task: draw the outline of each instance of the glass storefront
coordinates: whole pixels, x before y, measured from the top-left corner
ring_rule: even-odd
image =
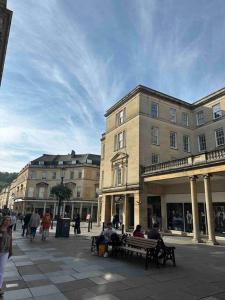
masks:
[[[173,230],[182,231],[190,233],[193,231],[193,225],[192,208],[191,203],[167,203],[167,226],[169,230]],[[213,208],[215,227],[215,233],[218,235],[225,235],[225,203],[221,203],[217,202],[218,203],[213,203]],[[202,234],[207,234],[207,225],[206,208],[204,203],[198,203],[199,223],[199,229]]]

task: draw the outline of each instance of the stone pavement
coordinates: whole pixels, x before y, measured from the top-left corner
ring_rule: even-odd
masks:
[[[157,268],[151,265],[147,271],[144,268],[144,262],[141,258],[126,259],[120,257],[116,258],[103,258],[90,254],[90,235],[83,230],[83,236],[72,236],[67,239],[60,238],[55,239],[53,234],[46,242],[42,242],[38,234],[34,243],[20,236],[19,232],[14,235],[14,255],[9,261],[6,268],[4,285],[5,291],[4,299],[8,300],[25,299],[51,299],[55,300],[64,299],[73,299],[110,300],[125,299],[134,300],[141,299],[146,300],[177,299],[188,300],[203,299],[208,300],[225,299],[225,246],[192,245],[188,239],[165,237],[165,241],[176,246],[176,253],[177,267],[172,267],[170,263],[165,267]]]

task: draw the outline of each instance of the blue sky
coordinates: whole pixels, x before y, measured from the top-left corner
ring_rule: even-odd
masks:
[[[173,0],[61,0],[8,0],[8,7],[14,11],[2,84],[0,91],[0,171],[18,171],[29,161],[44,153],[68,153],[73,149],[79,153],[100,153],[100,138],[105,126],[103,112],[139,83],[190,102],[198,99],[220,88],[225,86],[225,0],[191,0],[187,1]]]

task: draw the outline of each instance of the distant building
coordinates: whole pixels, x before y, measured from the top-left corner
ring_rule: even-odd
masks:
[[[97,220],[97,205],[99,181],[100,156],[92,154],[77,154],[73,151],[68,155],[52,155],[44,154],[40,157],[32,161],[21,170],[17,178],[12,183],[10,187],[9,199],[14,199],[14,211],[16,211],[24,214],[27,210],[36,209],[42,215],[47,209],[55,216],[57,213],[58,200],[51,196],[50,192],[52,187],[61,183],[61,182],[72,190],[72,196],[70,200],[66,201],[62,204],[61,213],[73,218],[78,212],[81,216],[81,220],[85,220],[88,213],[92,215],[93,220]]]
[[[9,203],[9,194],[10,186],[9,186],[2,188],[2,190],[0,192],[0,208],[4,208],[5,204],[7,207]]]
[[[103,223],[112,220],[113,215],[118,214],[126,229],[133,228],[139,223],[146,229],[151,228],[155,222],[159,223],[162,230],[193,235],[195,241],[200,241],[200,235],[208,235],[208,242],[215,244],[215,236],[225,236],[225,87],[191,104],[187,102],[162,93],[144,86],[138,86],[106,111],[106,130],[101,139],[102,147],[100,178],[99,214]]]
[[[1,84],[2,78],[4,65],[7,47],[10,29],[12,16],[13,12],[8,9],[7,8],[7,0],[0,0],[0,86]]]

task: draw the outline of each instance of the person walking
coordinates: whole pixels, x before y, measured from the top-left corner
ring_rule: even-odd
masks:
[[[11,222],[13,231],[16,231],[17,219],[16,214],[14,213],[12,213],[11,218]]]
[[[8,259],[12,256],[12,231],[10,227],[11,223],[11,218],[8,216],[4,216],[6,217],[3,217],[1,222],[0,225],[0,295],[1,297],[4,293],[3,289],[2,291],[3,279],[3,275],[5,267],[6,264]]]
[[[31,216],[29,223],[30,233],[30,239],[31,241],[34,240],[36,233],[37,227],[39,226],[40,222],[40,218],[39,214],[34,211]]]
[[[80,234],[81,233],[80,226],[80,216],[78,213],[75,219],[74,232],[74,234]]]
[[[22,225],[23,230],[21,235],[24,236],[25,232],[26,229],[26,237],[28,236],[29,230],[28,231],[29,227],[29,225],[28,227],[31,217],[31,212],[27,212],[27,213],[24,218],[23,221],[24,222],[23,227]]]
[[[46,239],[49,235],[49,229],[52,223],[52,220],[50,215],[47,211],[46,214],[43,216],[41,224],[42,228],[42,239],[43,241],[46,240]]]

